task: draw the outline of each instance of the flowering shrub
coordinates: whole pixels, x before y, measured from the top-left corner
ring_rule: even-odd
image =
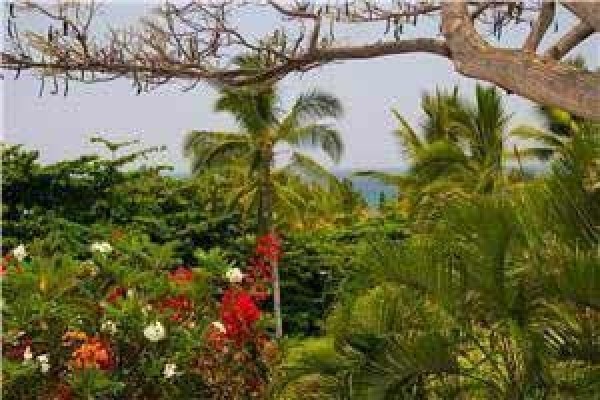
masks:
[[[258,238],[254,254],[245,273],[237,268],[230,268],[225,274],[231,286],[224,291],[219,307],[219,321],[214,321],[207,333],[207,346],[198,366],[198,369],[207,382],[211,383],[212,394],[216,398],[228,398],[235,399],[247,397],[254,398],[264,398],[267,382],[264,372],[264,366],[274,362],[277,356],[277,347],[268,337],[258,323],[261,319],[261,311],[258,304],[267,298],[267,285],[272,276],[271,268],[280,256],[280,243],[274,233]],[[257,358],[262,363],[256,363]]]
[[[264,394],[268,367],[276,358],[277,348],[264,331],[269,322],[260,309],[260,303],[268,294],[267,271],[257,271],[252,262],[245,273],[238,269],[224,276],[231,284],[226,288],[218,288],[219,279],[215,279],[203,268],[171,267],[167,248],[150,247],[124,234],[89,246],[89,260],[77,260],[65,255],[48,253],[41,242],[20,246],[5,255],[2,262],[3,311],[2,362],[3,399],[70,399],[85,398],[108,399],[172,399],[211,398],[234,399],[258,398]],[[260,257],[264,251],[259,244],[254,258]],[[221,292],[223,298],[215,302]]]

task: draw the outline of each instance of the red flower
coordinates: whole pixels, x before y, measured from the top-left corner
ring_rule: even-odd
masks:
[[[169,279],[174,282],[178,284],[186,284],[192,281],[194,276],[192,270],[183,266],[179,266],[176,270],[169,273]]]
[[[171,312],[170,319],[175,322],[181,322],[188,316],[192,313],[194,309],[194,305],[191,299],[184,295],[179,295],[177,296],[167,297],[159,303],[158,308],[163,312]]]
[[[255,257],[251,260],[248,271],[247,276],[249,280],[256,281],[260,280],[271,281],[272,279],[272,268],[270,264],[263,259],[259,257]]]
[[[127,289],[121,286],[119,286],[115,288],[107,295],[107,301],[112,304],[116,303],[119,299],[125,298],[127,291]]]
[[[233,289],[228,289],[223,296],[220,308],[220,318],[226,328],[226,333],[227,337],[235,341],[239,344],[243,343],[249,336],[254,326],[255,322],[260,319],[261,314],[252,297],[246,292]]]
[[[278,237],[273,233],[269,233],[258,238],[256,247],[255,251],[257,255],[263,258],[268,261],[273,263],[278,261],[281,255],[281,243]]]
[[[5,276],[7,271],[7,270],[6,266],[2,265],[0,265],[0,277]]]

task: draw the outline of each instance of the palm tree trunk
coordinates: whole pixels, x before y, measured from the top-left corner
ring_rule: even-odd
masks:
[[[270,147],[265,153],[261,168],[259,205],[258,216],[258,231],[261,236],[272,232],[273,206],[273,186],[271,180],[271,172],[273,160],[273,152]],[[273,273],[273,292],[274,310],[276,326],[276,338],[280,339],[283,335],[282,322],[281,303],[280,284],[278,263],[276,262],[272,265]]]

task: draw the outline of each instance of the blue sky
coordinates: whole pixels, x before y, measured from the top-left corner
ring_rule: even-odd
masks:
[[[169,149],[155,160],[173,165],[179,173],[189,169],[181,151],[182,140],[186,132],[193,129],[218,130],[234,129],[233,121],[227,116],[214,113],[212,107],[216,94],[209,86],[202,85],[192,92],[182,92],[177,86],[165,86],[149,94],[136,95],[127,80],[93,85],[72,85],[68,97],[47,95],[38,98],[39,81],[25,74],[16,82],[9,73],[0,84],[3,94],[3,138],[10,143],[22,143],[28,148],[40,150],[43,162],[52,162],[94,151],[98,148],[86,142],[91,135],[100,134],[113,139],[139,138],[146,145],[166,145]],[[339,63],[321,68],[302,75],[295,75],[285,78],[280,85],[283,102],[287,103],[303,91],[313,88],[319,88],[336,94],[344,103],[345,115],[337,124],[346,143],[346,153],[338,169],[396,168],[403,166],[400,153],[390,133],[396,127],[390,108],[396,108],[416,125],[420,118],[419,101],[422,91],[433,90],[436,86],[449,88],[458,83],[464,94],[473,94],[475,81],[456,74],[448,60],[429,55],[408,54],[377,59]],[[132,22],[149,7],[146,3],[111,3],[105,15],[113,24]],[[513,123],[538,123],[530,102],[516,96],[506,96],[505,103],[514,116]],[[599,64],[600,40],[596,34],[572,53],[581,54],[596,68]],[[549,30],[545,43],[558,39],[560,33],[569,27],[572,17],[564,10],[559,15],[559,34]],[[503,38],[503,45],[517,46],[521,43],[523,32],[516,32]],[[264,25],[260,15],[249,17],[247,28],[258,32]],[[370,37],[374,32],[361,32],[359,36]]]

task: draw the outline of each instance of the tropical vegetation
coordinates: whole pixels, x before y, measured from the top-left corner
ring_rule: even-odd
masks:
[[[93,155],[42,165],[38,152],[15,145],[3,145],[2,358],[2,391],[6,399],[320,399],[376,400],[411,399],[595,399],[600,391],[600,126],[549,106],[540,108],[548,117],[547,132],[531,127],[514,127],[499,89],[477,85],[472,99],[456,88],[424,94],[421,102],[424,117],[417,129],[398,111],[391,113],[400,127],[394,132],[407,165],[405,173],[360,172],[397,188],[398,197],[381,196],[380,205],[367,204],[353,185],[353,177],[338,178],[299,150],[316,147],[336,161],[342,156],[343,142],[334,124],[342,109],[339,99],[315,89],[299,96],[285,113],[274,86],[223,88],[214,108],[234,116],[240,132],[191,131],[183,148],[191,163],[192,174],[181,177],[151,159],[164,148],[92,138],[109,156]],[[275,307],[278,284],[281,292],[281,307]]]

